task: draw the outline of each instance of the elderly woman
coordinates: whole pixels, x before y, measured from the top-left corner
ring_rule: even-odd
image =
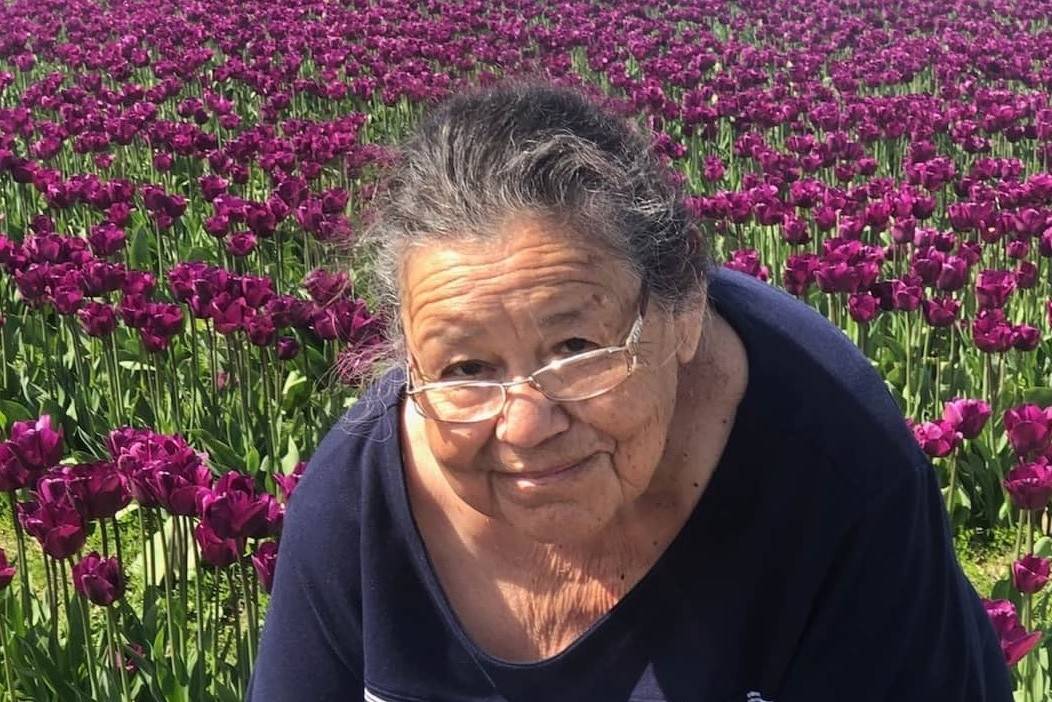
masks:
[[[407,141],[377,209],[373,232],[382,242],[399,364],[370,388],[320,445],[288,511],[273,593],[249,696],[256,702],[312,700],[588,702],[647,701],[761,702],[882,701],[1010,701],[1009,675],[991,624],[955,559],[936,477],[877,373],[843,334],[795,298],[741,274],[718,267],[643,133],[571,91],[534,85],[505,85],[452,98],[429,115]]]

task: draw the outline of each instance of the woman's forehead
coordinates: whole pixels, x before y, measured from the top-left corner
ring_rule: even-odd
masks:
[[[403,270],[402,312],[409,322],[422,314],[426,316],[440,310],[447,315],[451,308],[464,315],[491,305],[526,305],[533,308],[557,304],[564,305],[577,296],[582,307],[595,304],[620,306],[633,296],[639,283],[627,267],[601,249],[578,240],[559,236],[537,227],[525,226],[490,243],[435,244],[415,249],[409,255]]]

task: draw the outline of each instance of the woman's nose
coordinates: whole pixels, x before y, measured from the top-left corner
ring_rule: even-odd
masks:
[[[539,391],[526,383],[507,388],[507,400],[496,425],[496,438],[502,442],[524,448],[529,448],[537,445],[569,428],[570,419],[568,413],[558,403],[548,399]]]

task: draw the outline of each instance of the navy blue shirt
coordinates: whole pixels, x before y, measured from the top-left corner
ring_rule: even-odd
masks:
[[[535,702],[762,702],[1010,702],[1010,677],[992,626],[956,560],[934,468],[917,445],[879,375],[840,330],[791,295],[736,272],[720,268],[710,279],[710,301],[744,341],[749,363],[748,385],[719,464],[689,520],[648,574],[565,652],[539,663],[513,664],[492,658],[470,641],[441,590],[409,508],[399,439],[399,413],[404,375],[395,371],[370,388],[328,434],[314,455],[289,507],[261,647],[247,697],[253,702],[345,700]]]

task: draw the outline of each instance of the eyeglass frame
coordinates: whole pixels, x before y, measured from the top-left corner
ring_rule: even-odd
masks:
[[[555,360],[539,368],[524,378],[510,381],[442,381],[428,382],[416,387],[412,387],[411,358],[407,353],[406,366],[406,393],[410,398],[415,409],[421,416],[445,423],[468,424],[491,420],[503,413],[508,401],[508,388],[527,383],[551,402],[578,402],[598,397],[616,388],[631,376],[638,366],[639,341],[642,334],[644,319],[647,311],[649,294],[648,288],[645,283],[641,289],[637,316],[624,342],[620,345],[599,348]],[[631,353],[628,368],[628,372],[622,380],[609,388],[591,395],[570,400],[562,400],[550,397],[535,379],[536,375],[550,369],[557,369],[562,366],[582,359],[625,352]],[[482,419],[462,420],[439,419],[424,412],[414,397],[430,389],[486,386],[499,388],[501,392],[501,403],[499,409],[490,416]]]

